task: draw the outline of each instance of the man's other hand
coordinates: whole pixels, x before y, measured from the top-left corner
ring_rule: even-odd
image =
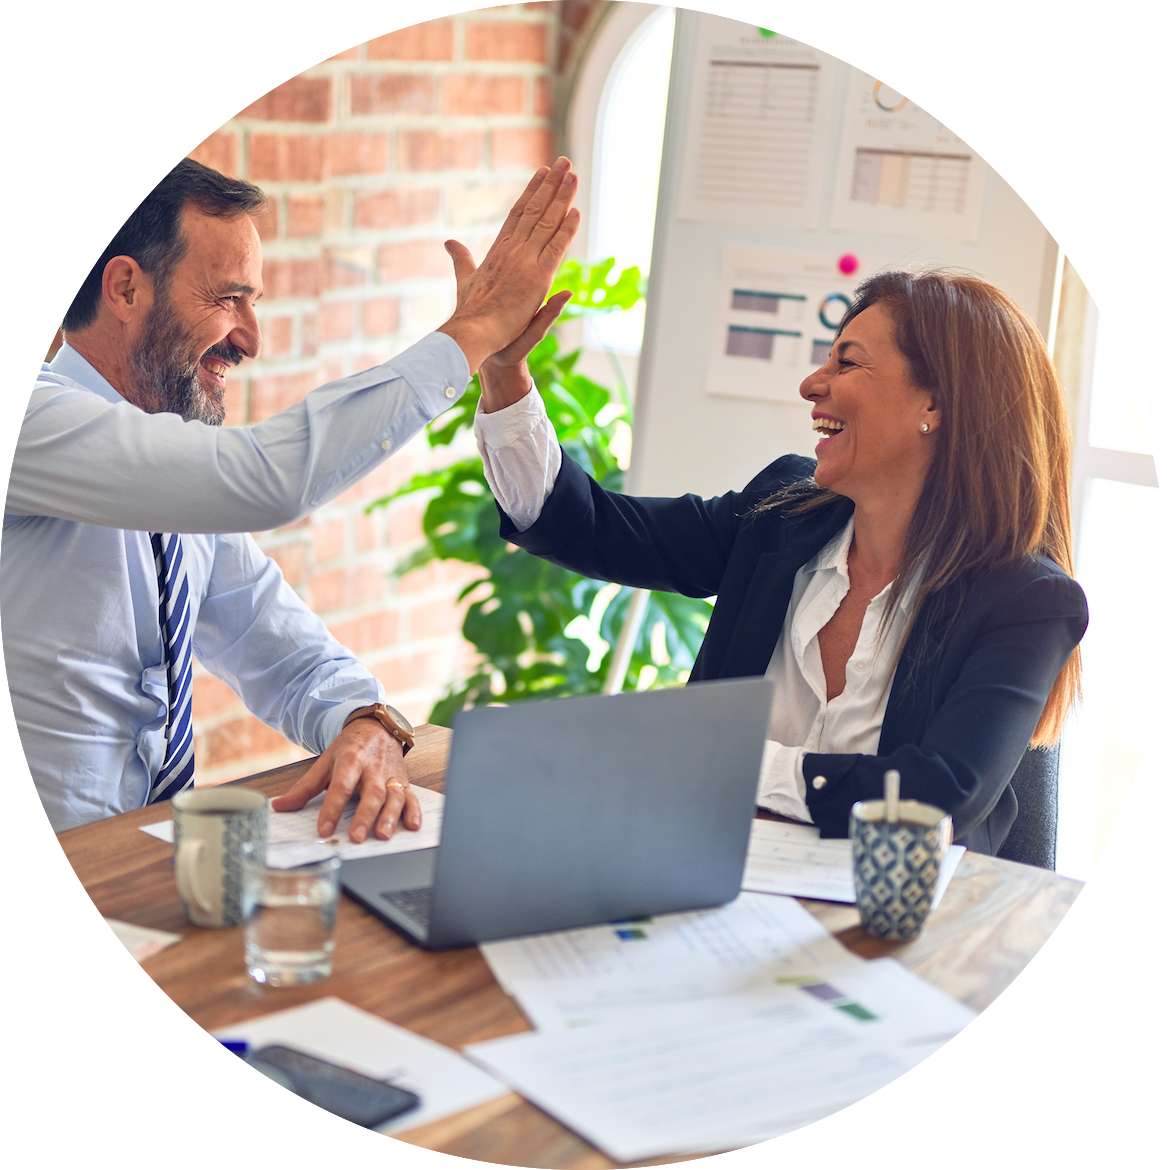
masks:
[[[552,168],[539,168],[512,209],[481,265],[476,267],[467,247],[450,239],[445,245],[453,261],[457,283],[457,306],[452,317],[440,328],[457,342],[465,354],[471,371],[475,373],[485,358],[506,348],[528,329],[544,301],[568,247],[579,226],[579,212],[571,207],[578,185],[567,158],[559,158]]]
[[[273,800],[272,809],[278,812],[298,810],[321,791],[328,789],[316,824],[320,838],[332,835],[352,795],[359,792],[360,800],[349,829],[350,841],[358,844],[366,840],[372,832],[380,840],[389,840],[399,823],[409,830],[419,830],[422,818],[418,800],[410,787],[401,745],[374,718],[357,718],[344,728],[328,748],[288,792]]]

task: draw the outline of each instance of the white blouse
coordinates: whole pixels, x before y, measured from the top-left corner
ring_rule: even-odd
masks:
[[[806,752],[876,754],[896,663],[896,653],[906,634],[914,590],[906,590],[885,631],[879,629],[888,600],[890,584],[867,607],[855,649],[847,665],[844,691],[828,703],[818,637],[850,589],[847,561],[854,528],[852,519],[820,552],[797,571],[783,627],[766,674],[776,682],[771,721],[759,778],[757,804],[778,813],[809,822],[803,764]],[[503,411],[476,414],[475,434],[488,482],[498,502],[520,532],[530,527],[538,518],[561,468],[561,450],[539,394],[531,393]]]

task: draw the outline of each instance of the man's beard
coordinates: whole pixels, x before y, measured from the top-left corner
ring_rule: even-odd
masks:
[[[199,379],[200,360],[204,357],[216,358],[231,366],[237,365],[245,355],[227,341],[220,342],[203,352],[197,350],[189,332],[183,326],[164,291],[152,306],[143,326],[141,339],[129,354],[129,370],[138,398],[138,404],[149,413],[174,412],[189,421],[199,421],[216,427],[222,424],[226,414],[223,390],[217,387],[208,391]]]

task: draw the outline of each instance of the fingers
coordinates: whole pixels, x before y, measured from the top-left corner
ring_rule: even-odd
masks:
[[[279,812],[298,810],[327,786],[330,773],[328,751],[318,758],[303,776],[285,793],[272,801],[272,808]]]
[[[556,161],[535,192],[528,200],[513,233],[517,241],[524,241],[532,237],[541,226],[544,234],[550,236],[561,221],[575,193],[577,177],[570,170],[570,162],[562,157]]]
[[[421,827],[421,813],[419,801],[411,788],[401,789],[390,787],[386,801],[375,821],[374,831],[377,838],[384,840],[391,838],[395,830],[400,826],[414,832]]]
[[[445,249],[450,256],[453,264],[456,281],[459,285],[466,279],[474,274],[476,267],[471,253],[465,246],[458,241],[452,239],[445,242]]]
[[[580,214],[578,209],[572,208],[566,215],[555,233],[544,248],[542,256],[549,271],[553,272],[557,270],[566,252],[580,225]]]
[[[531,198],[543,183],[550,170],[550,167],[542,166],[536,171],[519,198],[512,207],[497,237],[499,241],[509,238]]]

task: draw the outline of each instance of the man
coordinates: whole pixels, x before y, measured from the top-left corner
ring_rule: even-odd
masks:
[[[382,687],[325,629],[246,534],[293,521],[348,488],[456,400],[483,359],[558,314],[564,295],[539,308],[578,223],[570,165],[562,158],[532,178],[480,268],[457,242],[447,242],[458,283],[457,311],[441,328],[388,363],[321,388],[289,410],[250,429],[221,429],[225,374],[262,345],[253,305],[262,294],[260,245],[252,218],[266,202],[260,190],[185,159],[148,196],[101,256],[64,318],[65,344],[37,381],[18,443],[5,513],[0,571],[0,608],[10,689],[26,756],[51,823],[57,831],[170,797],[192,782],[191,654],[235,689],[257,716],[321,758],[276,807],[294,809],[327,788],[317,830],[329,836],[353,792],[361,794],[350,838],[389,837],[399,822],[417,829],[421,816],[402,759],[412,734],[402,716],[383,705]]]

